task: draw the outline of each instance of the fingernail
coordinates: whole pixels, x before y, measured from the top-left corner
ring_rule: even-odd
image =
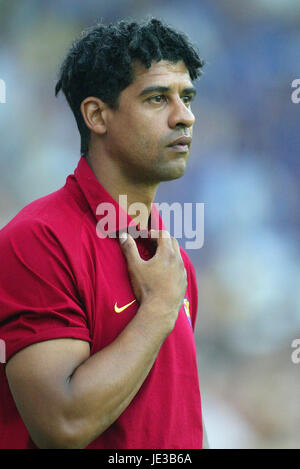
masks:
[[[122,245],[127,239],[127,234],[128,233],[125,232],[121,233],[120,238],[119,236],[120,242]]]
[[[150,232],[151,239],[152,237],[154,238],[158,238],[159,236],[159,232],[157,230],[151,229]]]

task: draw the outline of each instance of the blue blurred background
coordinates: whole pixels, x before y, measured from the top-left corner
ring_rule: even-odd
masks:
[[[98,21],[110,22],[122,18],[142,19],[150,15],[157,16],[189,35],[206,61],[204,75],[196,84],[198,92],[193,108],[196,118],[189,168],[182,179],[161,185],[156,201],[205,202],[205,242],[202,249],[188,251],[197,271],[199,303],[196,337],[204,416],[211,448],[300,448],[300,364],[292,364],[292,339],[300,338],[299,191],[300,106],[291,102],[291,82],[300,76],[300,0],[253,0],[247,3],[236,0],[112,0],[35,0],[0,0],[0,78],[6,82],[6,104],[0,104],[0,229],[26,204],[62,186],[67,175],[73,171],[79,158],[80,140],[74,119],[63,97],[54,98],[54,88],[60,64],[73,39],[86,27]]]

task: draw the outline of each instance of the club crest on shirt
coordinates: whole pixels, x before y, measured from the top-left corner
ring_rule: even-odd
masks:
[[[186,315],[189,322],[192,328],[192,326],[190,313],[189,304],[189,300],[186,298],[184,298],[183,304]]]

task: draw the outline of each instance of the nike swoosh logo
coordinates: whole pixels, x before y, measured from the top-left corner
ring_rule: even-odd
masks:
[[[114,311],[117,313],[121,313],[123,311],[136,301],[136,299],[134,299],[134,300],[124,306],[120,308],[116,305],[118,304],[116,302],[114,306]]]

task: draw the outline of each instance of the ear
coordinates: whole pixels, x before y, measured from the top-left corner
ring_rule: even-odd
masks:
[[[99,135],[104,135],[107,130],[107,113],[108,105],[98,98],[94,97],[86,97],[82,102],[80,107],[83,118],[88,128],[93,132]]]

